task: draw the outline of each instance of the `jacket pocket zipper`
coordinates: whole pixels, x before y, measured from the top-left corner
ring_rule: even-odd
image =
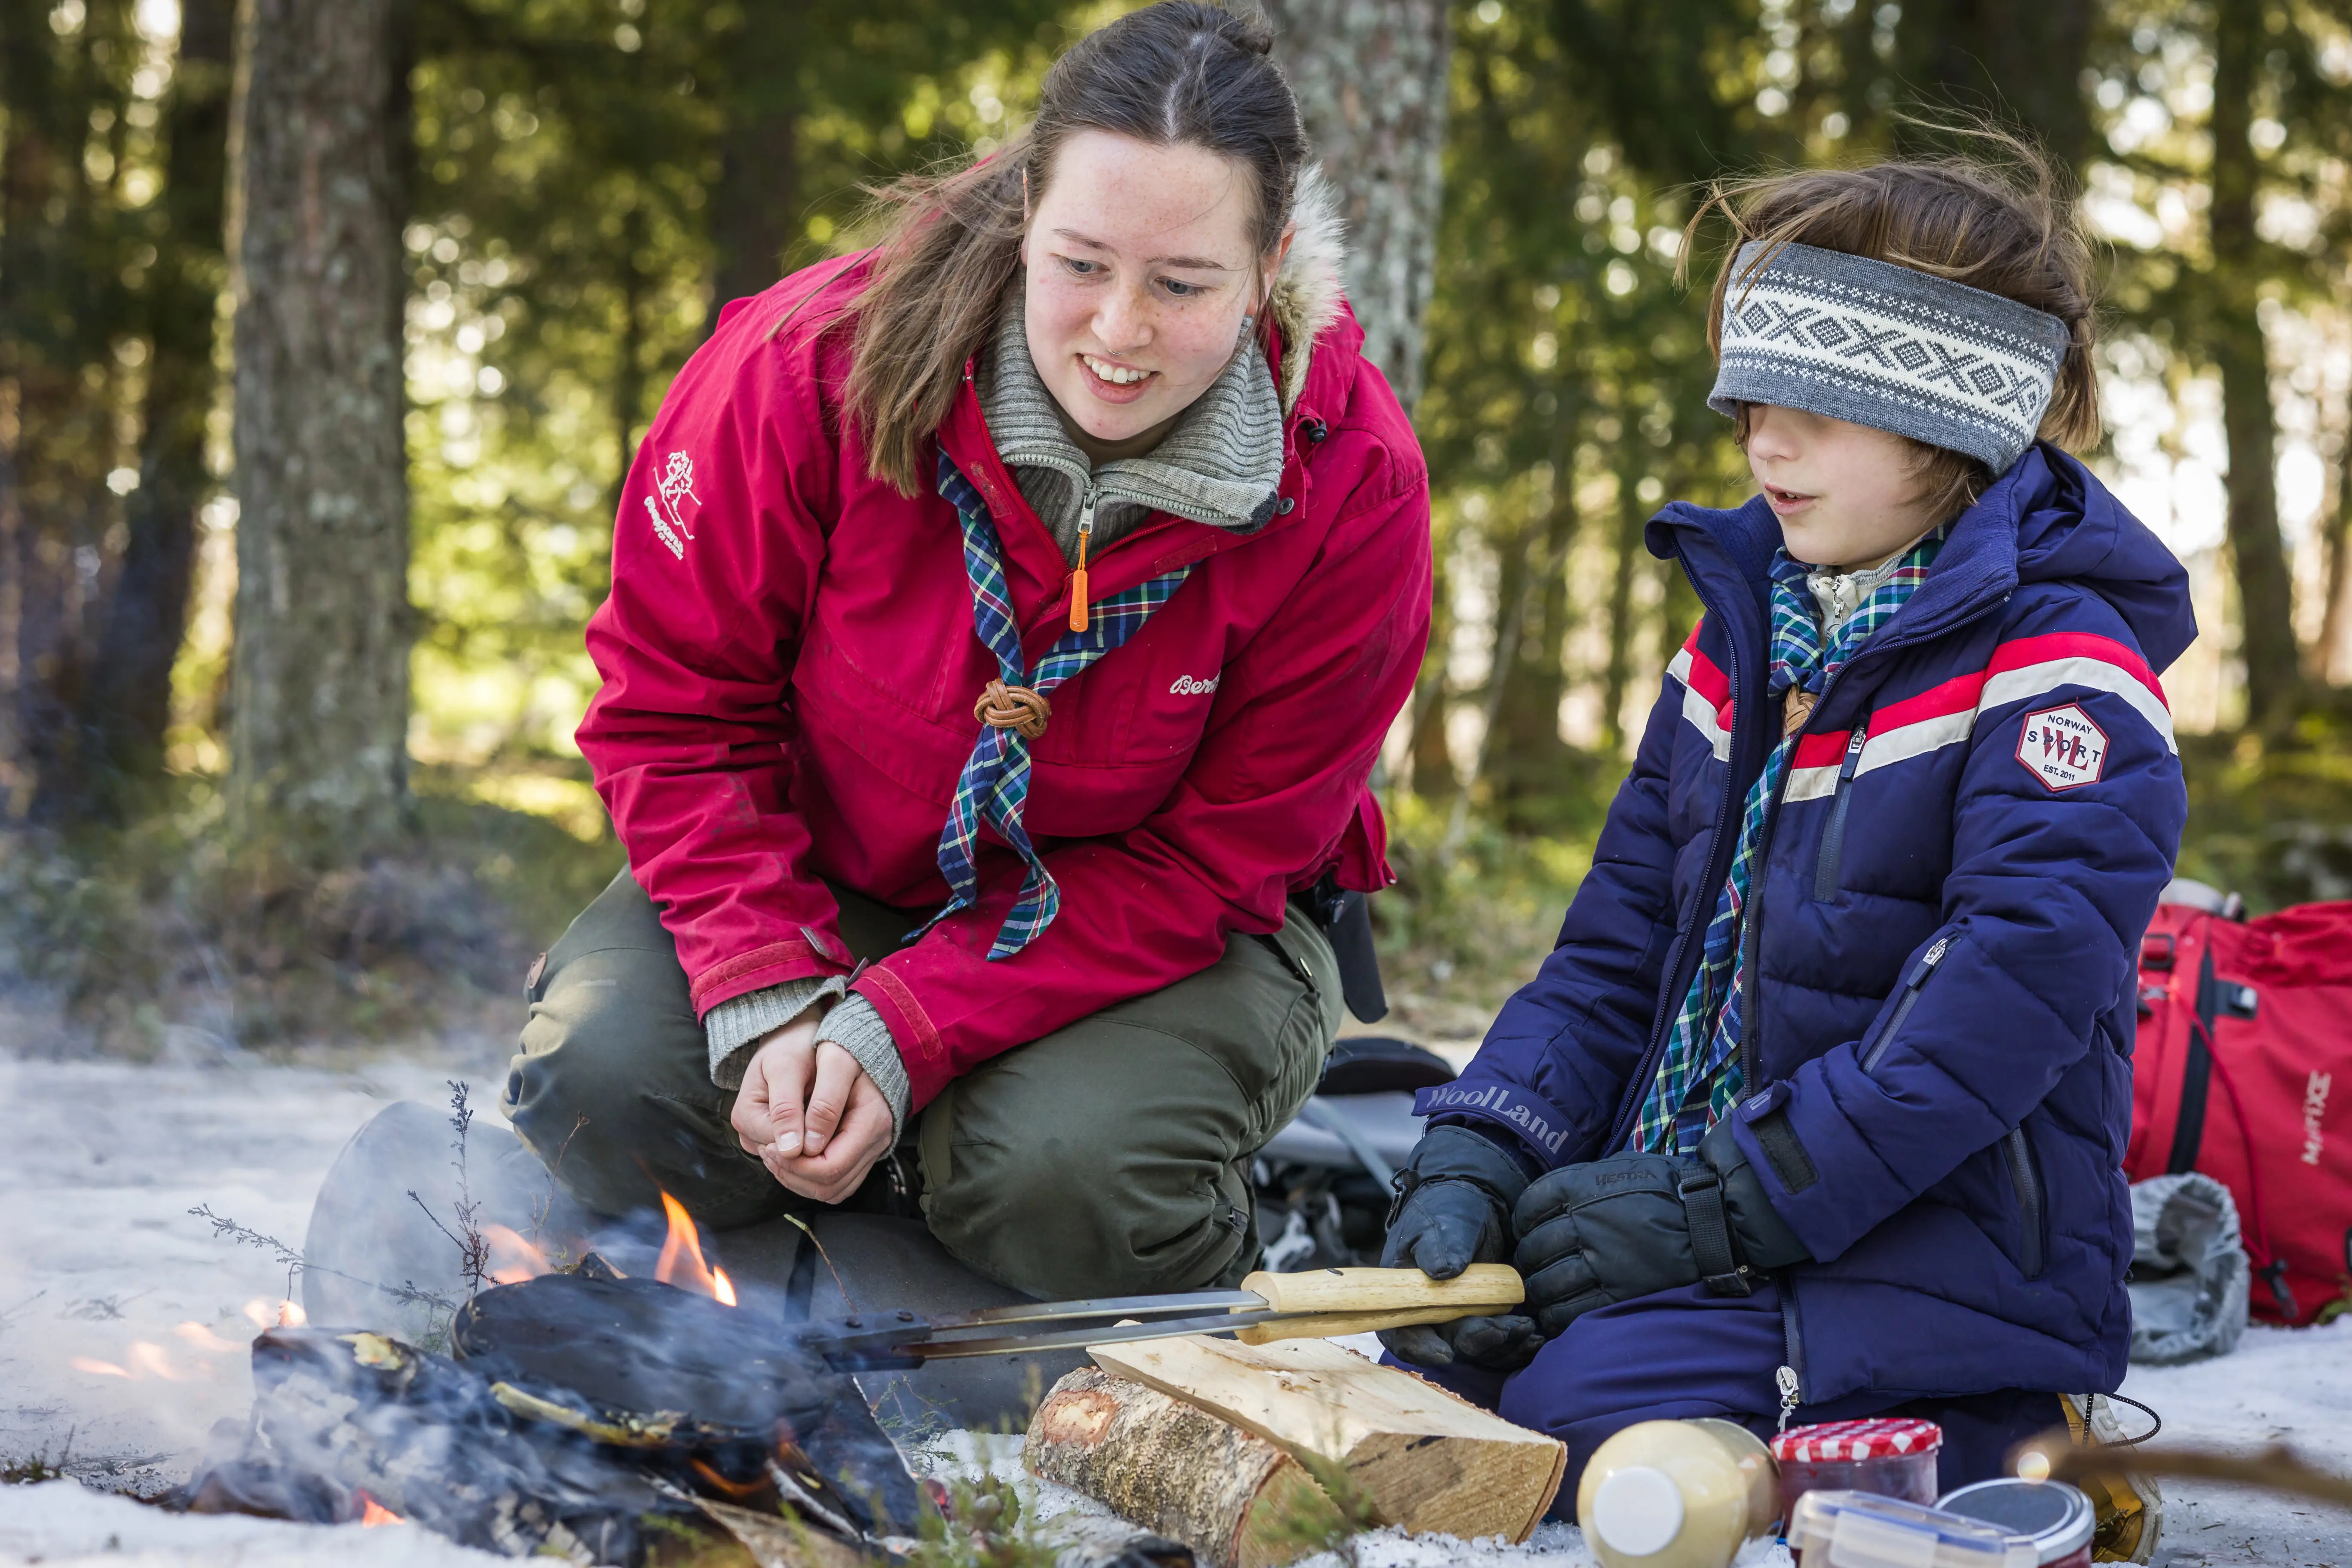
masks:
[[[1874,1044],[1870,1046],[1861,1063],[1862,1071],[1868,1073],[1874,1069],[1918,999],[1921,991],[1957,938],[1957,933],[1939,938],[1928,948],[1906,978],[1904,994]]]
[[[1836,783],[1832,806],[1824,829],[1812,894],[1816,901],[1830,901],[1836,896],[1843,831],[1850,801],[1850,788],[1857,771],[1866,741],[1866,725],[1857,724],[1852,732]]]
[[[2019,1203],[2022,1227],[2021,1252],[2024,1276],[2031,1280],[2041,1278],[2044,1266],[2043,1222],[2044,1193],[2028,1135],[2022,1123],[2003,1139],[2003,1152]]]

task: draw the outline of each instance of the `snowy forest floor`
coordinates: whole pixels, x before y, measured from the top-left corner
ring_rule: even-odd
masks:
[[[177,1517],[83,1489],[152,1494],[181,1480],[213,1422],[241,1417],[251,1394],[244,1342],[288,1292],[288,1274],[266,1252],[219,1239],[189,1209],[199,1205],[299,1246],[316,1187],[350,1132],[394,1099],[442,1102],[452,1076],[488,1087],[503,1068],[503,1047],[486,1040],[438,1058],[393,1055],[320,1065],[222,1060],[207,1066],[0,1060],[0,1465],[45,1458],[78,1481],[0,1488],[0,1564],[102,1561],[108,1564],[446,1563],[495,1562],[402,1529],[364,1532],[251,1521]],[[2124,1391],[2161,1412],[2167,1426],[2157,1444],[2253,1449],[2284,1441],[2325,1468],[2352,1472],[2352,1322],[2299,1332],[2254,1328],[2232,1356],[2181,1369],[2136,1369]],[[2173,1485],[2160,1562],[2183,1567],[2352,1568],[2352,1517],[2215,1486]],[[1592,1563],[1575,1530],[1555,1524],[1518,1548],[1383,1536],[1364,1542],[1363,1568],[1410,1568],[1452,1563],[1569,1568]],[[983,1462],[1008,1477],[1018,1473],[1018,1440],[958,1438],[917,1463],[943,1469]],[[1054,1488],[1038,1500],[1042,1513],[1086,1504]]]

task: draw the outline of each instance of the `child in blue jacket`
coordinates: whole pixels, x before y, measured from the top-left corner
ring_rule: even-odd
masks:
[[[1652,1417],[1726,1416],[1755,1427],[1901,1412],[1942,1421],[1944,1486],[1993,1475],[2011,1444],[2062,1421],[2058,1394],[2113,1391],[2125,1373],[2132,1229],[2121,1163],[2128,1131],[2137,946],[2172,866],[2186,812],[2181,770],[2158,675],[2196,635],[2184,570],[2066,449],[2097,438],[2091,256],[2068,207],[2029,159],[2030,183],[1966,160],[1767,176],[1715,195],[1740,240],[1713,295],[1714,408],[1732,417],[1760,493],[1729,512],[1671,503],[1648,525],[1648,548],[1685,568],[1705,614],[1676,658],[1551,956],[1504,1008],[1463,1078],[1420,1098],[1429,1129],[1400,1182],[1383,1261],[1450,1278],[1472,1261],[1513,1261],[1527,1279],[1526,1315],[1388,1332],[1391,1352],[1571,1447],[1561,1512],[1593,1447],[1620,1426]]]

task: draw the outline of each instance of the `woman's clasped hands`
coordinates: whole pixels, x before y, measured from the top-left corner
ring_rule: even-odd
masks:
[[[756,1049],[746,1069],[730,1120],[744,1150],[761,1159],[780,1184],[797,1194],[829,1205],[852,1196],[892,1143],[894,1125],[891,1109],[881,1089],[853,1057],[837,1043],[817,1040],[818,1016],[813,1013],[770,1034]]]

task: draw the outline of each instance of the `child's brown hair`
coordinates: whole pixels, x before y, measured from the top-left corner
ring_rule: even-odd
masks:
[[[1709,307],[1708,342],[1719,358],[1725,300],[1736,282],[1731,258],[1746,242],[1797,243],[1902,266],[2017,300],[2063,321],[2070,335],[2039,430],[2042,438],[2077,451],[2095,443],[2101,432],[2095,362],[2096,290],[2093,251],[2068,186],[2045,156],[2021,137],[1988,126],[1969,126],[1958,132],[1990,154],[1892,160],[1854,169],[1789,171],[1713,182],[1684,231],[1684,268],[1704,220],[1719,212],[1736,231]],[[1995,477],[1984,462],[1967,454],[1915,441],[1920,492],[1947,518],[1973,503]],[[1748,405],[1736,416],[1736,437],[1744,447],[1748,429]]]

